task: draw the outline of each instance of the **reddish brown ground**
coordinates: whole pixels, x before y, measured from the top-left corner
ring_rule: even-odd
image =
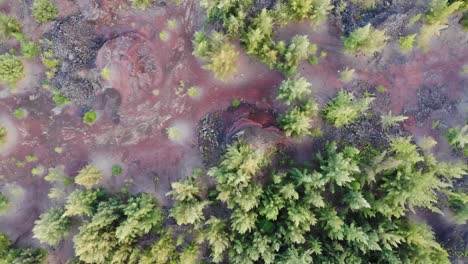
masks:
[[[170,189],[170,182],[187,176],[196,167],[201,166],[196,137],[195,127],[200,119],[209,112],[229,107],[233,99],[240,99],[266,109],[284,108],[276,99],[278,85],[283,79],[282,75],[267,68],[242,53],[238,75],[226,83],[217,80],[208,72],[201,68],[202,62],[192,56],[191,38],[194,31],[200,28],[200,14],[193,1],[187,1],[180,7],[156,7],[147,12],[136,12],[125,6],[126,1],[94,0],[79,0],[75,6],[69,1],[59,1],[62,15],[71,14],[80,9],[97,24],[97,33],[105,37],[118,36],[101,47],[96,62],[96,68],[86,74],[98,76],[102,68],[108,67],[112,72],[110,81],[100,80],[103,87],[101,94],[117,91],[122,101],[117,110],[110,100],[98,100],[92,105],[99,115],[98,121],[91,126],[81,123],[82,109],[68,104],[58,115],[53,112],[54,105],[48,92],[39,87],[37,83],[32,83],[24,93],[12,95],[0,99],[0,114],[9,116],[14,121],[19,132],[18,142],[12,152],[0,157],[0,174],[5,176],[5,182],[13,182],[25,189],[27,198],[21,206],[12,209],[17,212],[0,218],[0,229],[24,244],[31,244],[31,230],[35,219],[52,204],[61,204],[56,201],[50,202],[47,196],[50,186],[38,176],[31,176],[31,169],[39,164],[46,168],[64,165],[68,174],[73,177],[88,162],[104,167],[118,163],[124,166],[124,173],[116,178],[108,178],[104,185],[113,190],[118,190],[125,185],[132,191],[142,191],[154,193],[164,205],[168,202],[164,194]],[[328,57],[318,65],[303,64],[299,71],[312,82],[315,96],[320,103],[325,103],[342,85],[337,76],[337,72],[347,66],[356,69],[357,77],[376,85],[386,85],[390,102],[389,106],[382,105],[382,112],[390,110],[397,114],[409,105],[415,105],[417,98],[417,90],[423,86],[446,86],[452,99],[466,98],[467,77],[460,74],[463,64],[468,62],[468,49],[460,46],[460,41],[445,43],[443,48],[424,53],[417,51],[401,60],[401,55],[391,50],[385,62],[368,63],[365,58],[356,58],[343,54],[338,33],[334,28],[324,28],[313,31],[306,23],[287,27],[278,33],[281,38],[287,38],[296,33],[304,33],[323,50],[328,52]],[[166,128],[176,124],[187,128],[187,138],[183,144],[171,142],[166,136]],[[417,127],[417,122],[408,123],[408,129],[418,135],[433,135],[440,139],[439,132],[431,131],[429,121],[421,127]],[[52,263],[60,263],[72,252],[71,243],[60,245],[59,255]],[[38,26],[28,19],[24,29],[38,36],[49,25]],[[27,109],[30,114],[26,119],[17,120],[10,115],[18,106]],[[12,159],[23,161],[26,155],[34,155],[39,158],[39,162],[29,163],[23,168],[19,168]],[[184,92],[193,85],[201,91],[200,98],[191,98]],[[177,30],[167,30],[167,19],[177,19]],[[170,33],[168,41],[162,41],[158,35],[163,29]],[[114,112],[120,117],[118,124],[111,118]],[[63,153],[54,152],[55,147],[63,147]],[[153,93],[154,89],[160,90],[156,97]],[[157,175],[159,183],[153,181]]]

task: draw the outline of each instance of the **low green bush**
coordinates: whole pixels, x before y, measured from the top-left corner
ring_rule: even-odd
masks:
[[[384,48],[388,39],[384,31],[380,30],[374,29],[370,23],[365,26],[357,29],[350,33],[349,36],[343,38],[343,42],[345,51],[351,54],[359,54],[370,55],[376,52],[382,51]]]

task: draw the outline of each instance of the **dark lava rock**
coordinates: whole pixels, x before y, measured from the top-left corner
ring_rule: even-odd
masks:
[[[435,111],[444,111],[448,113],[453,113],[456,111],[455,107],[455,103],[450,101],[448,96],[444,92],[443,87],[431,87],[433,88],[426,87],[422,87],[418,92],[418,102],[415,108],[409,111],[416,119],[419,122],[423,122]]]
[[[239,141],[253,145],[255,148],[265,152],[271,147],[280,141],[282,137],[282,133],[276,128],[276,118],[271,111],[256,108],[254,105],[246,104],[241,104],[238,108],[231,107],[226,110],[208,114],[208,115],[201,119],[198,125],[198,141],[199,147],[205,166],[210,167],[218,163],[227,146]]]
[[[255,12],[259,12],[264,9],[271,10],[269,9],[273,9],[277,1],[278,0],[254,0],[253,7],[253,11]]]
[[[83,20],[81,16],[71,16],[57,22],[50,31],[44,34],[44,37],[52,41],[53,45],[54,56],[62,61],[61,70],[63,72],[68,72],[84,68],[89,68],[94,62],[96,55],[98,49],[102,46],[103,42],[102,38],[96,37],[95,28],[90,22]]]
[[[97,85],[86,79],[79,77],[73,77],[65,80],[61,87],[61,91],[63,95],[72,101],[78,104],[86,104],[95,97],[95,86]]]
[[[342,8],[342,0],[334,0],[333,3],[335,7],[334,13],[338,20],[337,22],[339,23],[342,31],[346,35],[353,31],[357,28],[362,27],[370,23],[374,25],[380,24],[384,21],[391,15],[396,13],[396,11],[389,11],[393,4],[393,0],[377,0],[375,8],[364,9],[357,4],[347,1],[345,8]]]

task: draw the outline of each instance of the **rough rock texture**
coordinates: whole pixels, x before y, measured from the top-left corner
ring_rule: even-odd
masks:
[[[415,117],[417,122],[424,122],[430,117],[433,112],[438,111],[442,111],[448,113],[455,113],[455,103],[449,100],[449,98],[445,92],[443,87],[422,87],[418,92],[418,100],[417,105],[413,108],[408,111]]]
[[[199,149],[202,155],[205,166],[209,167],[216,164],[220,159],[227,145],[230,145],[237,141],[245,142],[254,146],[258,149],[263,152],[267,151],[282,139],[282,133],[276,127],[274,115],[270,111],[259,109],[252,105],[247,104],[243,104],[237,108],[231,107],[226,110],[209,114],[200,120],[198,127],[198,139]]]
[[[67,79],[66,79],[61,87],[62,94],[69,99],[75,103],[80,104],[86,104],[95,97],[95,88],[97,84],[94,84],[90,81],[86,79],[79,77],[72,77]]]

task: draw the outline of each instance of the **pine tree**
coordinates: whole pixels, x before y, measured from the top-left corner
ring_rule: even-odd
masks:
[[[295,76],[294,78],[283,81],[280,87],[279,92],[278,99],[283,100],[286,105],[290,105],[296,101],[300,101],[304,99],[307,95],[311,94],[311,85],[304,77]]]
[[[41,215],[39,220],[36,220],[33,230],[34,237],[38,239],[42,243],[46,243],[53,246],[57,245],[60,241],[67,237],[71,228],[71,224],[70,219],[64,216],[64,208],[52,208],[46,213]]]
[[[373,28],[370,23],[365,26],[357,29],[350,33],[348,37],[343,38],[343,42],[344,46],[346,52],[353,54],[358,54],[371,55],[376,52],[382,51],[384,48],[388,39],[384,31],[378,30]]]
[[[87,165],[86,167],[79,171],[79,174],[75,177],[75,181],[76,183],[85,187],[89,189],[98,184],[103,178],[103,176],[101,172],[95,167],[91,165]]]

